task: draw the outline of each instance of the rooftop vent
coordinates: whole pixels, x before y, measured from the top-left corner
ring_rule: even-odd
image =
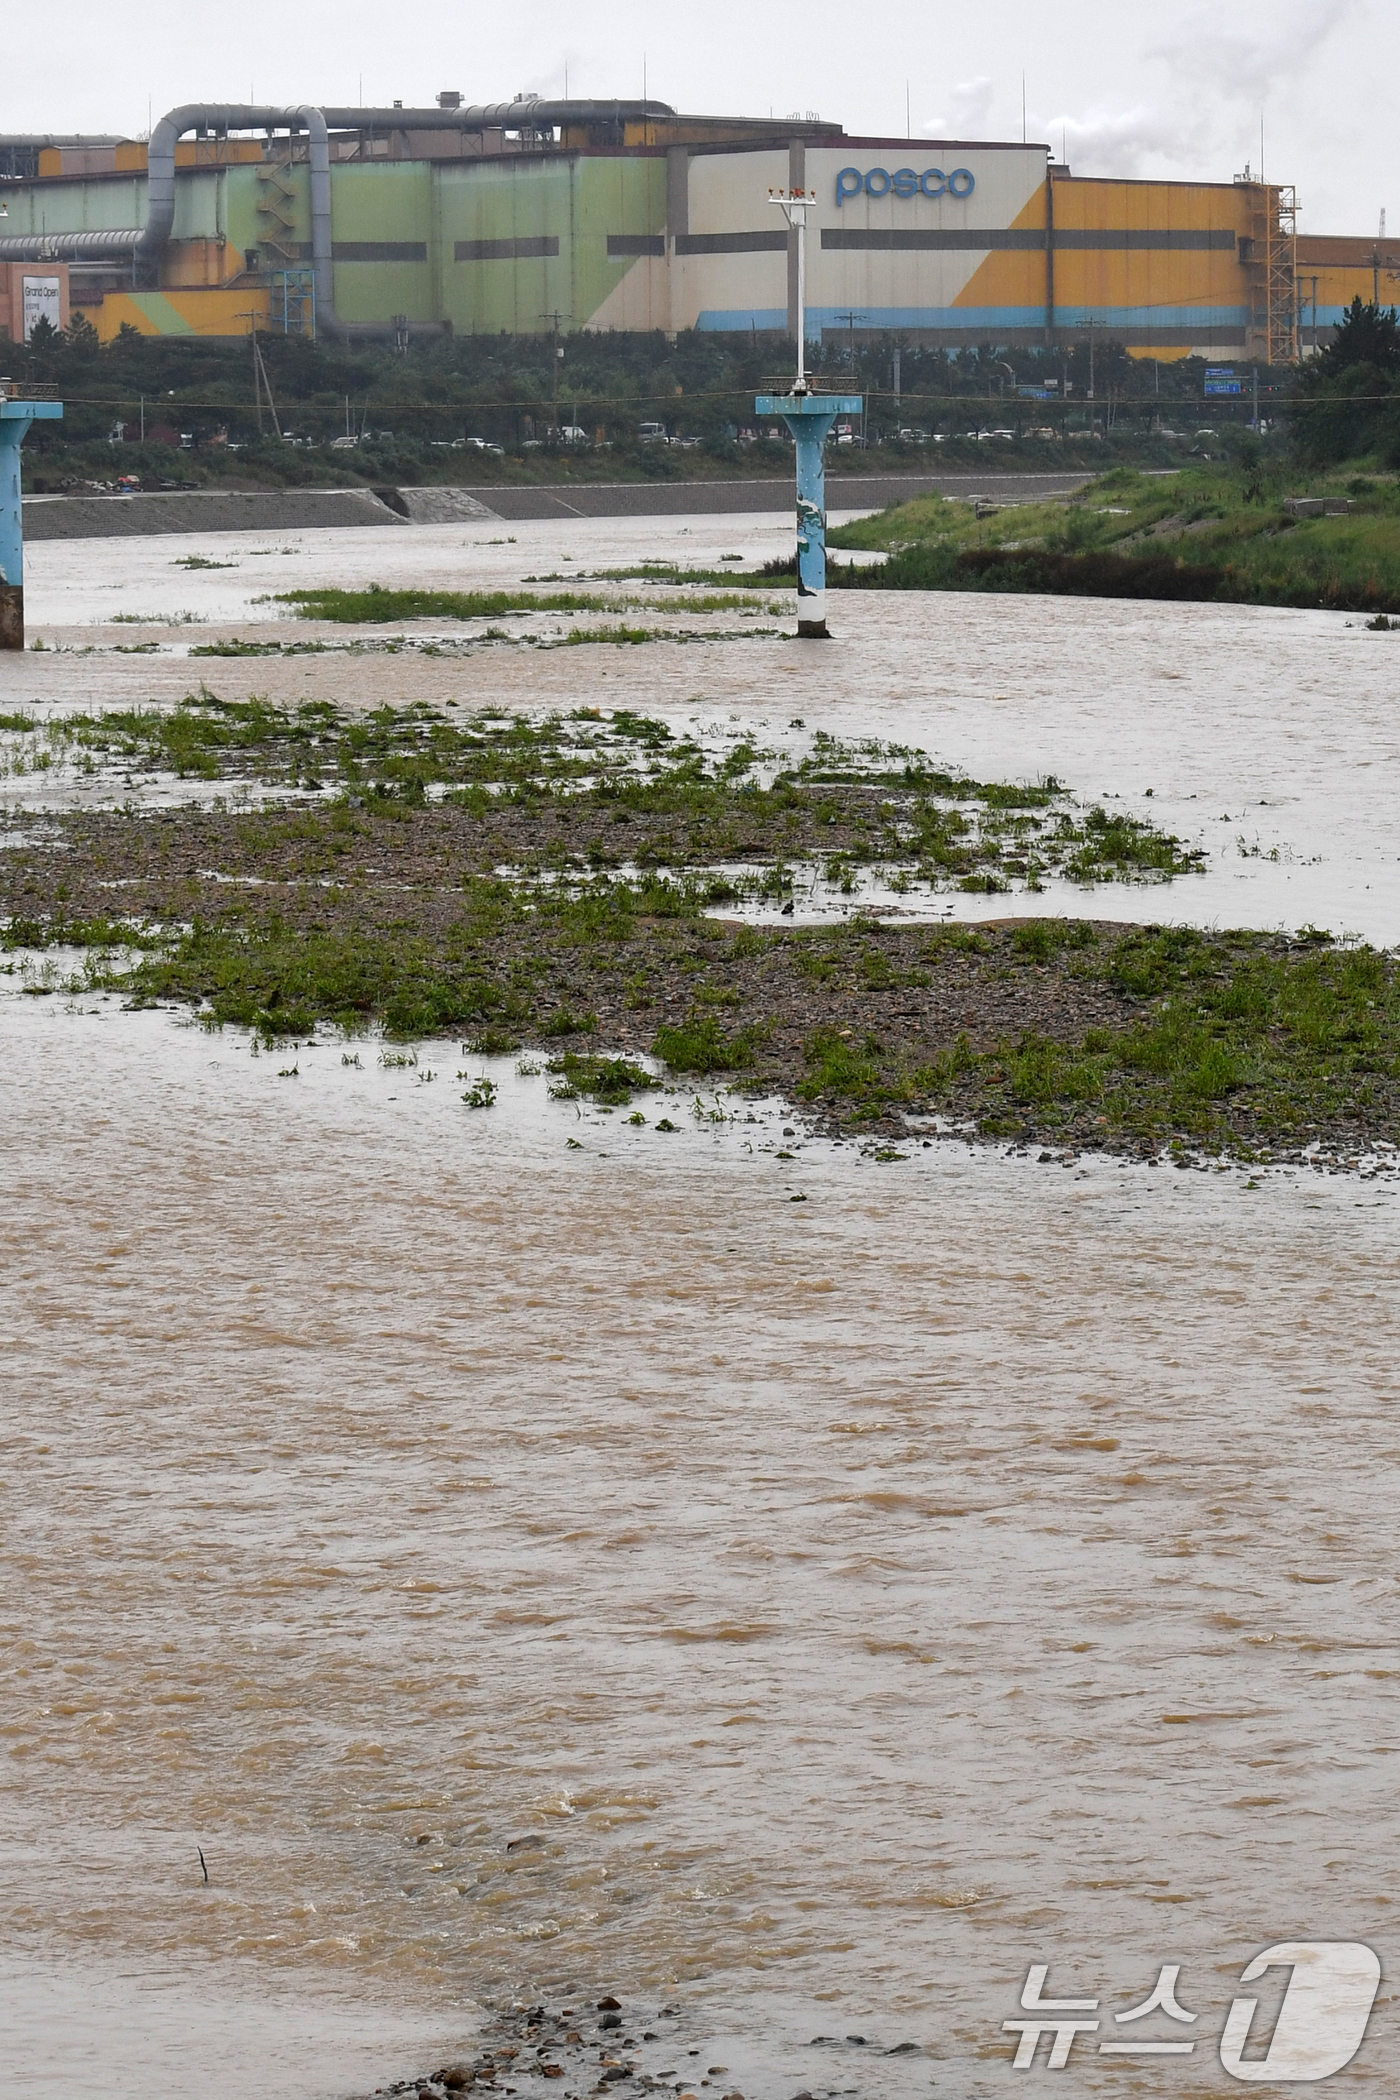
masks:
[[[462,94],[457,91],[440,91],[437,96],[437,103],[439,108],[445,110],[454,110],[460,108],[462,104]]]

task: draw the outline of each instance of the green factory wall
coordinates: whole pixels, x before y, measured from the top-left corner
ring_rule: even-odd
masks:
[[[383,322],[400,313],[422,323],[439,317],[437,284],[440,273],[432,166],[422,162],[406,162],[385,167],[353,166],[332,169],[332,214],[335,302],[339,317],[348,321]],[[383,252],[404,248],[421,250],[422,260],[394,259]],[[376,251],[349,259],[346,249]]]
[[[556,311],[565,330],[584,326],[621,282],[637,258],[608,254],[609,236],[660,236],[666,227],[665,157],[568,155],[541,161],[507,160],[443,166],[425,162],[339,166],[332,169],[335,308],[345,320],[382,323],[401,312],[417,323],[447,319],[461,333],[547,332]],[[266,249],[271,234],[302,263],[310,260],[309,172],[300,164],[279,173],[291,226],[283,233],[258,207],[271,193],[263,171],[252,164],[179,177],[175,237],[226,236],[237,250]],[[49,223],[72,224],[76,204],[70,201]],[[102,185],[63,185],[90,196]],[[134,221],[145,218],[144,181]]]
[[[304,164],[287,169],[249,165],[235,166],[220,172],[219,180],[226,185],[225,213],[227,224],[221,229],[236,248],[245,253],[251,247],[261,248],[272,236],[299,259],[311,257],[311,234],[309,170]],[[292,224],[283,231],[275,220],[259,213],[258,205],[276,195]],[[186,188],[196,179],[181,174],[177,179],[176,238],[182,236],[180,201]]]
[[[462,333],[543,332],[553,326],[548,316],[558,312],[564,329],[583,327],[633,266],[634,256],[608,257],[608,235],[659,235],[665,227],[666,171],[664,157],[572,156],[544,161],[502,161],[436,170],[442,281],[440,312]]]
[[[142,175],[93,181],[75,180],[6,185],[4,199],[9,213],[0,230],[8,237],[36,235],[52,232],[101,231],[141,227],[147,215],[147,179]]]

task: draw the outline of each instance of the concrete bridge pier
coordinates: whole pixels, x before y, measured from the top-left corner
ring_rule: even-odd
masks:
[[[30,398],[41,390],[18,387],[9,379],[0,379],[0,651],[24,649],[23,570],[23,518],[21,484],[20,449],[33,421],[62,419],[63,404],[51,398]]]

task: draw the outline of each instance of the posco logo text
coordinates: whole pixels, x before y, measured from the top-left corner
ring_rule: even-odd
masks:
[[[975,188],[975,178],[968,168],[955,169],[949,175],[937,168],[928,168],[921,173],[906,167],[891,172],[879,166],[863,172],[850,166],[839,172],[836,179],[836,202],[839,207],[849,198],[863,193],[871,197],[893,196],[903,199],[919,197],[937,198],[945,194],[957,198],[967,198]]]

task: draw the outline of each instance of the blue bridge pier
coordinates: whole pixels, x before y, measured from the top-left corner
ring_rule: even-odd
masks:
[[[64,406],[54,398],[44,398],[50,390],[18,386],[10,379],[0,378],[0,650],[21,650],[24,646],[23,571],[23,520],[20,457],[21,445],[34,420],[61,420]]]
[[[796,443],[798,637],[827,639],[826,608],[826,517],[824,464],[826,440],[837,417],[858,416],[863,409],[863,397],[819,395],[804,391],[801,378],[791,394],[757,396],[755,406],[758,416],[782,416]]]

